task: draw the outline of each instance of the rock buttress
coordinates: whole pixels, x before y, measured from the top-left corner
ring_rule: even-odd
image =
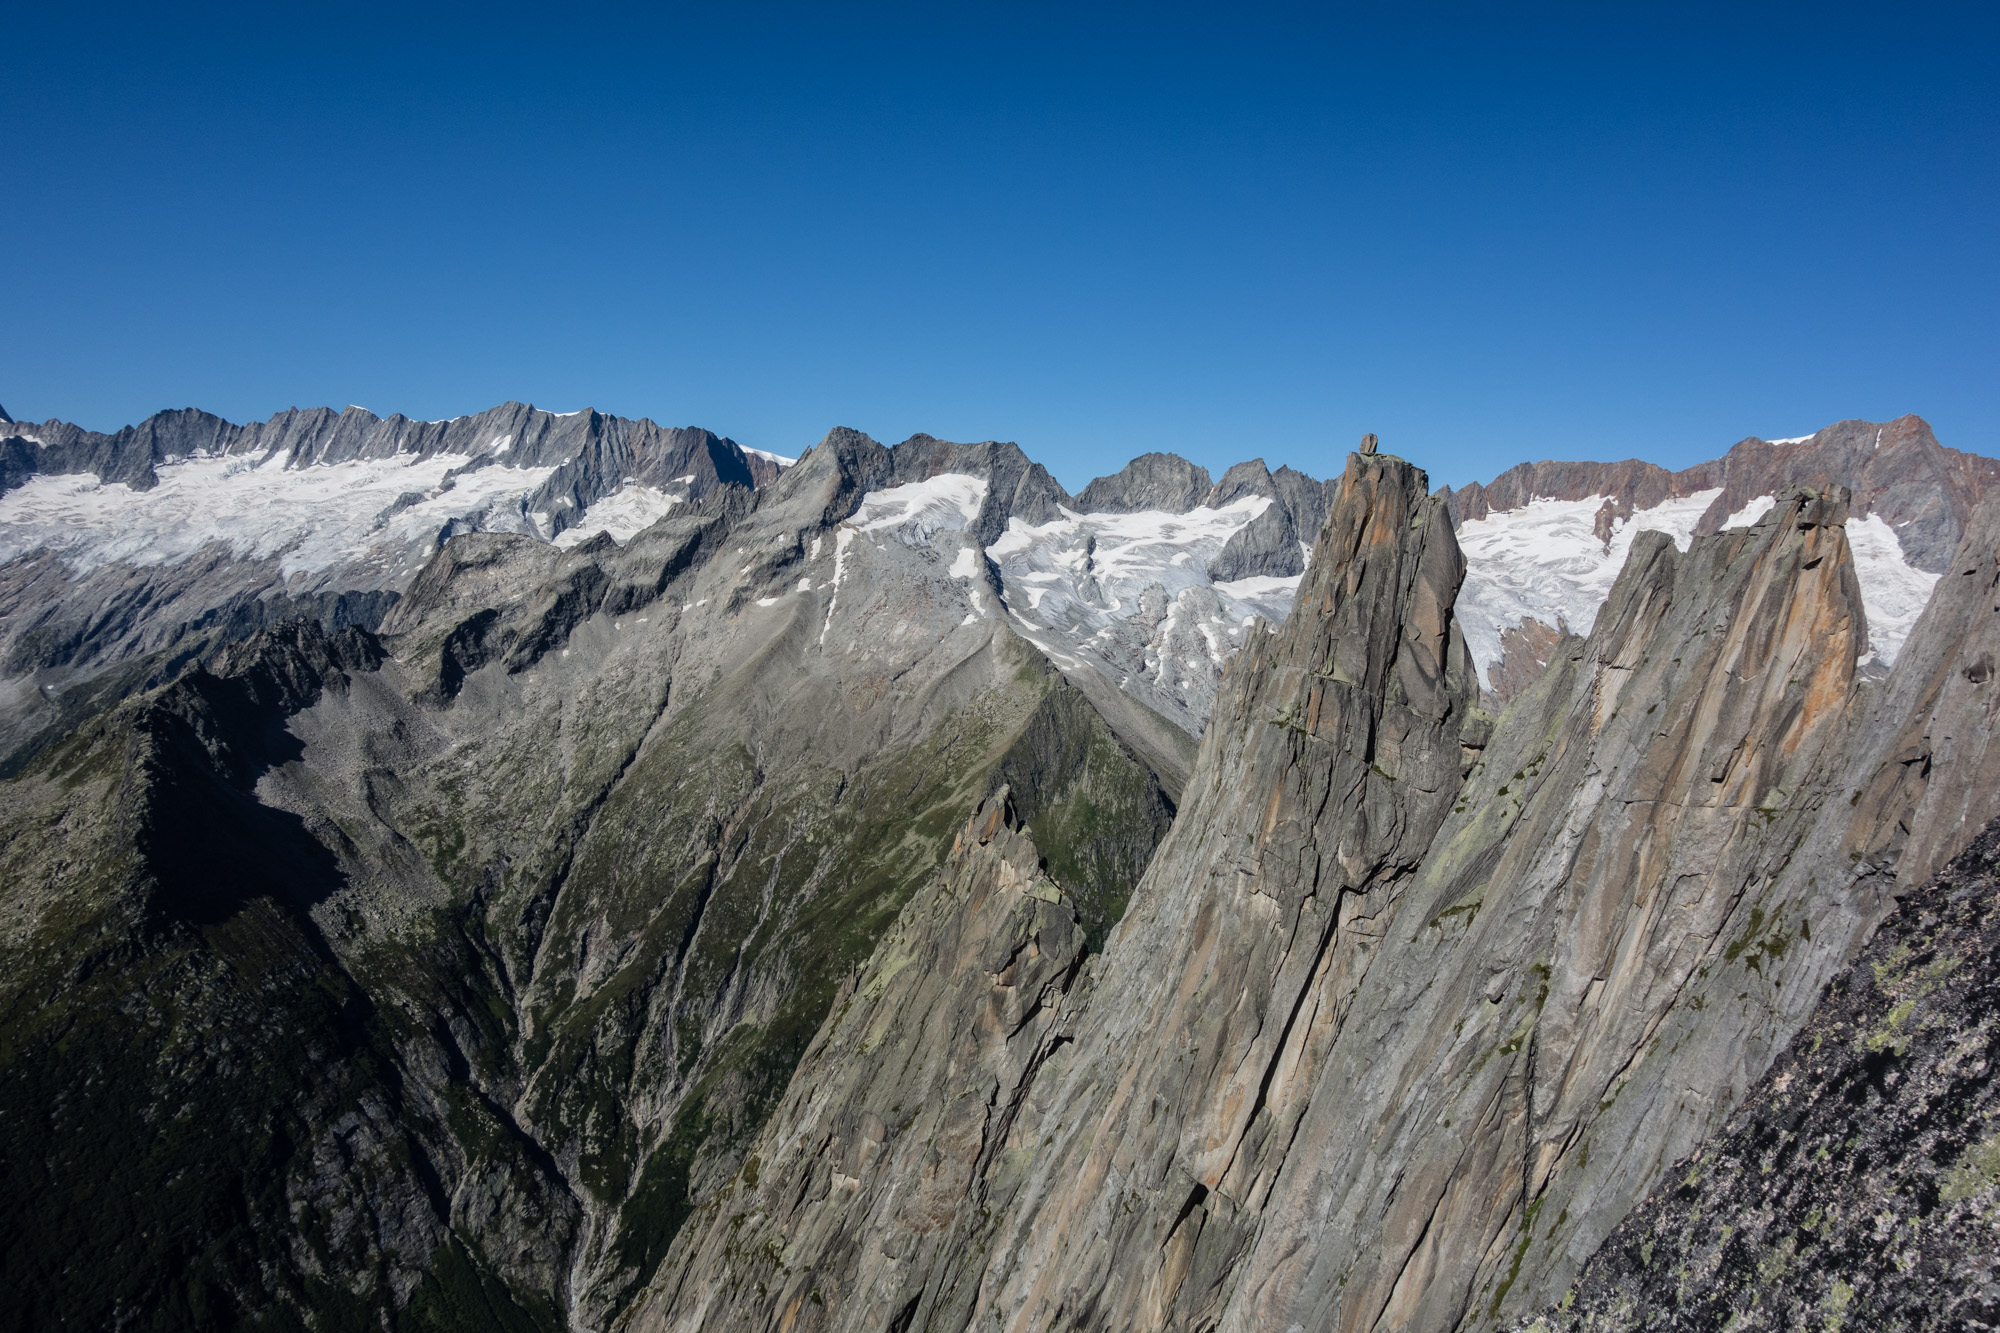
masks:
[[[1351,456],[1292,617],[1273,635],[1258,634],[1230,668],[1181,811],[1099,963],[1073,1042],[1052,1056],[1034,1093],[1033,1133],[1015,1132],[1024,1178],[1012,1209],[993,1218],[926,1293],[910,1327],[1160,1327],[1195,1322],[1217,1307],[1257,1225],[1355,985],[1367,971],[1387,919],[1460,785],[1475,680],[1451,611],[1464,566],[1441,503],[1427,498],[1424,474],[1399,458]]]
[[[630,1326],[634,1332],[689,1329],[879,1329],[907,1327],[939,1259],[1019,1167],[1022,1151],[1009,1138],[1034,1073],[1059,1040],[1065,1000],[1082,964],[1085,933],[1073,906],[1043,872],[1040,855],[1001,788],[965,824],[941,873],[910,902],[864,966],[843,986],[766,1130],[736,1178],[702,1209],[661,1266],[659,1279]]]

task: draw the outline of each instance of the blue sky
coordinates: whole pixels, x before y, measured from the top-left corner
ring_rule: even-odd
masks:
[[[1174,449],[1217,470],[1249,455],[1328,474],[1364,430],[1455,484],[1530,458],[1648,458],[1674,466],[1713,456],[1744,435],[1795,436],[1839,418],[1925,414],[1947,445],[2000,454],[2000,45],[1989,9],[1966,7],[1445,6],[1045,7],[587,9],[21,6],[10,15],[8,73],[0,81],[1,405],[106,430],[184,404],[245,421],[292,405],[347,404],[435,419],[515,399],[707,426],[753,446],[794,454],[840,423],[893,443],[911,433],[1016,440],[1072,488],[1147,449]]]

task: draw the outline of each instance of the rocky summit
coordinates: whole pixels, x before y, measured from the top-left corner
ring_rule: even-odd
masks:
[[[1530,463],[1456,492],[1372,442],[1318,478],[1251,458],[1221,474],[1154,452],[1072,494],[1014,444],[832,433],[795,458],[747,449],[704,430],[512,404],[445,423],[312,409],[245,426],[179,410],[112,434],[0,419],[0,1157],[7,1327],[622,1330],[1386,1330],[1989,1327],[1995,1321],[1992,916],[2000,786],[2000,462],[1946,449],[1917,417],[1737,444],[1712,464]]]

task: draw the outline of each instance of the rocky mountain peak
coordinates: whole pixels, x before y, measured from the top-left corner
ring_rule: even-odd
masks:
[[[1261,457],[1232,465],[1201,500],[1201,504],[1211,509],[1219,509],[1245,496],[1263,496],[1275,498],[1278,494],[1276,483]]]
[[[55,720],[0,784],[0,1220],[23,1254],[15,1300],[36,1325],[114,1326],[156,1309],[225,1311],[236,1322],[657,1330],[1322,1329],[1470,1333],[1572,1307],[1585,1328],[1621,1328],[1671,1299],[1654,1261],[1691,1265],[1740,1308],[1770,1290],[1806,1323],[1991,1276],[1983,1209],[2000,1186],[1978,1081],[2000,1007],[1964,950],[1986,947],[1994,847],[1947,867],[1971,830],[2000,814],[2000,495],[1978,503],[1936,571],[1910,566],[1899,540],[1986,486],[1985,462],[1941,450],[1917,418],[1738,446],[1694,476],[1636,464],[1535,464],[1454,496],[1396,456],[1357,451],[1329,483],[1251,459],[1221,477],[1159,454],[1091,485],[1144,508],[1088,510],[1012,444],[833,432],[791,464],[695,431],[511,404],[450,423],[317,408],[246,426],[169,412],[114,440],[54,425],[5,433],[0,599],[15,707]],[[1483,707],[1475,645],[1492,629],[1534,658],[1498,717]],[[1851,1178],[1809,1223],[1787,1127],[1805,1127]],[[1825,990],[1909,886],[1944,866],[1948,882],[1832,993]],[[44,467],[75,459],[149,467],[151,489]],[[1776,1076],[1765,1072],[1817,1005],[1840,1011]],[[1922,1151],[1882,1173],[1906,1130]],[[1879,1185],[1898,1216],[1858,1212]]]
[[[1076,498],[1079,512],[1125,513],[1152,510],[1180,513],[1200,505],[1213,487],[1207,469],[1171,453],[1150,452],[1133,459],[1117,473],[1091,481]]]

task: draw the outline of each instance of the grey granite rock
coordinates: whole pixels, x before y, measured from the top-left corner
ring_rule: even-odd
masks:
[[[1170,453],[1150,452],[1133,459],[1117,473],[1091,481],[1076,497],[1077,511],[1121,513],[1154,510],[1181,513],[1201,504],[1213,486],[1206,469]]]
[[[1022,1105],[1036,1074],[1064,1041],[1065,1002],[1084,962],[1084,930],[1067,896],[1043,873],[1041,856],[1010,807],[1005,788],[974,811],[935,880],[914,897],[863,968],[846,982],[752,1156],[686,1228],[629,1327],[633,1333],[689,1327],[711,1329],[907,1328],[946,1260],[1006,1201],[1031,1155],[1033,1111]]]
[[[607,1327],[651,1277],[682,1222],[735,1173],[845,978],[942,860],[967,809],[1007,784],[1083,936],[1116,920],[1173,803],[1121,733],[1005,625],[991,581],[953,575],[954,551],[846,524],[865,493],[895,473],[893,451],[837,433],[756,494],[726,486],[621,543],[595,539],[564,551],[517,533],[471,533],[447,540],[371,634],[277,627],[77,726],[0,787],[7,878],[0,899],[4,1072],[10,1226],[41,1237],[14,1294],[41,1322],[111,1325],[133,1310],[227,1307],[233,1319],[477,1320],[528,1327]],[[101,1059],[67,1058],[62,1032],[82,1032]],[[71,1151],[79,1143],[125,1144],[106,1157]]]
[[[1276,483],[1261,458],[1235,464],[1229,468],[1210,490],[1200,503],[1210,508],[1221,508],[1245,496],[1255,495],[1277,498],[1279,494]]]
[[[1029,1090],[1008,1092],[997,1105],[1021,1105],[950,1157],[954,1183],[933,1225],[950,1234],[864,1264],[862,1277],[798,1284],[795,1301],[745,1301],[744,1326],[856,1328],[903,1328],[1045,1323],[1061,1309],[1089,1326],[1125,1327],[1191,1318],[1254,1237],[1254,1217],[1232,1199],[1267,1190],[1295,1130],[1318,1055],[1297,1017],[1315,1012],[1317,991],[1366,955],[1349,900],[1385,897],[1409,873],[1457,790],[1472,684],[1448,609],[1463,571],[1441,505],[1426,498],[1422,474],[1399,459],[1353,457],[1300,598],[1309,608],[1231,667],[1179,818],[1092,975],[1090,993]],[[744,1250],[716,1240],[694,1253],[637,1317],[644,1327],[691,1328],[709,1311],[740,1308],[707,1294],[755,1284]],[[853,1274],[847,1241],[865,1232],[834,1196],[805,1225],[772,1235],[790,1273]],[[909,1187],[907,1170],[869,1176],[863,1207]],[[795,1143],[823,1142],[824,1118],[792,1132]],[[726,1233],[731,1214],[718,1211],[709,1234]]]
[[[1720,488],[1697,531],[1710,534],[1751,501],[1795,487],[1850,489],[1857,517],[1878,513],[1896,534],[1907,557],[1920,569],[1940,573],[1985,494],[2000,483],[2000,461],[1942,447],[1923,418],[1907,415],[1883,424],[1852,420],[1832,424],[1810,437],[1774,444],[1755,437],[1738,442],[1724,457],[1675,472],[1633,459],[1615,463],[1545,462],[1517,465],[1488,483],[1445,491],[1456,522],[1517,508],[1536,497],[1574,500],[1603,495],[1611,501],[1606,517],[1624,518],[1671,498]]]
[[[1724,1126],[1668,1172],[1658,1188],[1622,1222],[1553,1309],[1520,1325],[1525,1333],[1596,1333],[1658,1329],[1984,1329],[2000,1325],[2000,1090],[1992,1075],[2000,1049],[2000,826],[1991,826],[1929,883],[1911,888],[1850,968],[1832,981],[1811,1018]]]
[[[1287,578],[1301,574],[1305,566],[1305,553],[1286,507],[1275,501],[1229,538],[1209,567],[1210,577],[1219,582],[1229,582],[1253,576]]]

